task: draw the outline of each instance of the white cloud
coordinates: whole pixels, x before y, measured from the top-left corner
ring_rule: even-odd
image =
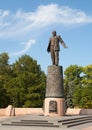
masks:
[[[0,9],[0,18],[3,18],[9,15],[10,12],[8,10],[4,10]]]
[[[4,27],[8,26],[9,24],[9,22],[7,22],[8,17],[11,17],[9,16],[10,12],[8,10],[4,10],[0,9],[0,30]]]
[[[43,6],[39,6],[38,10],[30,16],[30,19],[34,20],[35,23],[42,23],[42,25],[46,25],[54,23],[56,23],[67,24],[65,25],[70,24],[68,25],[73,24],[88,23],[92,23],[92,16],[90,16],[86,15],[86,13],[82,11],[75,9],[70,8],[66,6],[60,6],[56,4],[50,4],[52,5]]]
[[[68,25],[69,26],[81,24],[92,23],[92,16],[87,15],[86,13],[80,10],[69,8],[71,7],[65,6],[60,6],[56,4],[52,4],[48,5],[42,5],[38,7],[36,11],[32,12],[27,12],[20,10],[16,11],[16,13],[13,13],[9,11],[5,10],[0,10],[0,38],[7,38],[22,37],[28,35],[26,34],[31,34],[35,31],[39,29],[44,29],[46,27],[50,26],[54,24],[60,24],[66,26]]]
[[[29,50],[32,45],[35,44],[35,40],[30,40],[25,43],[20,43],[24,45],[24,49],[20,51],[11,53],[10,56],[14,56],[21,55]]]

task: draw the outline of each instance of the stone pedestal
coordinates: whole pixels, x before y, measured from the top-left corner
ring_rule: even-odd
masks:
[[[65,112],[64,108],[65,104],[64,106],[65,101],[64,96],[63,79],[63,71],[62,66],[58,66],[52,65],[53,66],[48,66],[48,71],[47,75],[46,88],[45,100],[44,109],[44,115],[47,116],[64,116]]]
[[[65,105],[65,99],[63,98],[45,98],[45,110],[44,115],[47,116],[64,116],[65,114],[64,105],[65,107],[64,103]]]
[[[51,99],[51,97],[58,98],[64,98],[64,94],[63,81],[63,70],[62,66],[58,66],[52,65],[53,66],[48,66],[47,80],[46,83],[46,97],[50,97]]]

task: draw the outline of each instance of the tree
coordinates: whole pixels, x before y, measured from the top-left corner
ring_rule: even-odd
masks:
[[[92,108],[92,65],[89,65],[85,67],[77,66],[78,65],[73,65],[69,67],[65,70],[64,86],[65,90],[65,97],[67,104],[68,107],[72,107],[87,108]]]
[[[11,71],[11,69],[9,64],[8,63],[9,57],[7,53],[3,53],[1,54],[0,55],[0,107],[6,107],[8,104],[8,100],[9,100],[7,95],[6,92],[5,87],[4,89],[5,82],[9,81],[10,77],[9,78]]]
[[[11,104],[12,104],[17,107],[41,107],[43,106],[43,102],[45,91],[45,83],[46,77],[43,71],[41,71],[40,65],[38,65],[36,60],[33,60],[30,56],[26,55],[24,55],[18,59],[12,66],[13,75],[10,81],[5,84],[5,87],[7,92],[10,97],[11,101],[10,99]]]
[[[92,87],[92,65],[89,65],[83,68],[83,74],[84,74],[83,78],[82,83],[84,86],[87,85],[91,85]]]
[[[66,101],[67,105],[67,107],[74,107],[73,98],[73,94],[75,90],[78,85],[81,85],[81,81],[82,79],[81,75],[83,68],[81,66],[75,65],[70,65],[64,72],[65,77],[64,78],[64,82],[65,96]]]
[[[0,108],[6,107],[8,104],[8,100],[7,102],[8,98],[8,97],[4,88],[3,89],[3,85],[1,81],[0,82]]]
[[[87,65],[89,66],[83,67],[83,73],[81,82],[81,86],[78,87],[75,91],[73,95],[73,101],[76,107],[77,106],[81,108],[92,108],[92,65]]]
[[[92,108],[92,86],[84,86],[86,87],[81,87],[76,89],[73,95],[73,101],[75,105],[76,106],[80,108]]]

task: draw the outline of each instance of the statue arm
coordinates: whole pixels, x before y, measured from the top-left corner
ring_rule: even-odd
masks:
[[[58,36],[59,40],[63,46],[64,48],[68,48],[63,40],[60,36]]]
[[[50,52],[50,47],[51,43],[51,39],[50,37],[47,49],[47,52]]]

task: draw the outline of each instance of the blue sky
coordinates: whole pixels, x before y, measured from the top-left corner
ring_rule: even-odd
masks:
[[[0,54],[4,52],[8,52],[10,59],[10,63],[14,63],[20,57],[25,54],[27,54],[37,60],[38,64],[40,64],[43,71],[47,72],[47,65],[51,65],[51,61],[50,54],[48,54],[46,50],[48,45],[49,37],[51,37],[51,31],[56,30],[58,35],[62,35],[61,36],[69,48],[65,49],[64,49],[61,44],[61,49],[59,57],[59,65],[63,65],[64,71],[68,66],[76,64],[82,66],[86,66],[92,64],[92,58],[91,60],[92,52],[92,0],[0,0]]]

